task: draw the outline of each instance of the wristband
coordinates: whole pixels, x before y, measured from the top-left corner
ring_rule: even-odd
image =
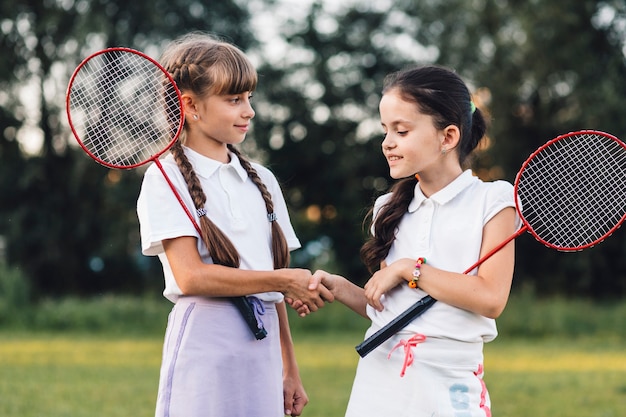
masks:
[[[412,274],[413,278],[408,282],[408,286],[411,288],[417,288],[418,286],[418,282],[419,278],[421,275],[421,265],[426,263],[426,259],[423,257],[419,257],[416,261],[415,267]]]

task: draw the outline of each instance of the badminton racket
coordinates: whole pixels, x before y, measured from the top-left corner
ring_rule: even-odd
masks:
[[[152,161],[156,164],[182,208],[200,235],[200,227],[161,164],[159,157],[172,147],[183,130],[184,114],[180,92],[170,74],[155,60],[143,53],[129,48],[116,47],[102,50],[91,55],[81,62],[71,76],[66,95],[66,108],[69,124],[74,136],[83,150],[93,159],[106,167],[118,169],[131,169]],[[266,331],[256,318],[253,309],[247,297],[231,297],[257,339],[266,337]]]
[[[590,130],[585,130],[562,135],[549,141],[534,152],[523,164],[516,177],[514,188],[516,209],[524,225],[467,269],[464,274],[469,273],[515,238],[528,231],[539,242],[550,248],[563,252],[579,251],[598,244],[614,232],[622,223],[626,216],[626,145],[616,137],[607,133]],[[437,301],[427,295],[355,347],[362,358],[426,311]]]

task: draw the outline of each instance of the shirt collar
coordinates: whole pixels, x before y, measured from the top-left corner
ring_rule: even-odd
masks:
[[[448,185],[431,196],[429,198],[440,205],[445,204],[451,200],[474,182],[477,180],[473,175],[470,169],[466,170]],[[417,210],[422,203],[422,202],[428,198],[423,194],[418,182],[415,187],[414,197],[409,205],[408,210],[411,213]]]
[[[211,177],[215,172],[223,166],[227,166],[235,172],[242,182],[248,178],[248,174],[241,164],[239,158],[233,153],[229,151],[230,163],[225,164],[205,156],[187,147],[184,147],[185,153],[193,167],[196,174],[202,177],[207,178]]]

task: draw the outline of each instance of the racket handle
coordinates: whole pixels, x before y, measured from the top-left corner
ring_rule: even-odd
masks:
[[[432,306],[436,301],[435,299],[427,295],[418,301],[372,335],[355,347],[358,354],[362,357],[364,357],[377,347],[387,340],[400,330],[405,327],[413,320],[422,314]]]
[[[254,309],[247,297],[243,296],[237,297],[231,297],[231,300],[240,312],[246,323],[254,335],[257,340],[261,340],[267,336],[267,332],[265,328],[260,324],[254,312]]]

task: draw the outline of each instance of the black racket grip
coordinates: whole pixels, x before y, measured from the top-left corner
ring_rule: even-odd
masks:
[[[403,328],[407,326],[410,322],[422,314],[432,306],[436,301],[435,299],[428,295],[418,301],[372,335],[355,347],[358,354],[362,357],[364,357]]]
[[[243,296],[237,297],[231,297],[231,300],[240,312],[246,323],[254,335],[257,340],[261,340],[267,336],[267,332],[263,326],[259,323],[256,316],[255,316],[253,307],[247,297]]]

